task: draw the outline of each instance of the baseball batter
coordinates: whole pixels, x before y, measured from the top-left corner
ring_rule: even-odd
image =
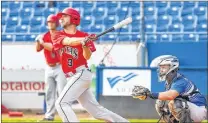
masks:
[[[64,87],[66,83],[66,78],[63,72],[57,56],[53,50],[54,49],[48,48],[48,46],[47,45],[52,43],[51,38],[51,34],[55,32],[58,25],[58,20],[56,16],[57,15],[49,15],[47,19],[47,23],[49,31],[46,33],[42,35],[39,35],[36,39],[36,48],[37,52],[41,52],[39,51],[44,50],[44,54],[45,58],[47,64],[45,72],[45,91],[47,111],[46,110],[44,121],[50,121],[54,120],[55,110],[56,93],[58,90],[58,94],[60,94]]]
[[[63,70],[67,78],[67,83],[56,102],[56,108],[63,122],[77,122],[79,121],[71,107],[73,101],[78,100],[81,104],[94,118],[104,120],[110,122],[128,122],[127,120],[101,106],[96,100],[92,92],[89,87],[92,79],[92,74],[88,68],[87,61],[91,56],[92,52],[96,50],[94,45],[92,41],[96,40],[95,35],[89,35],[76,29],[76,28],[80,23],[80,16],[79,12],[71,8],[66,8],[62,12],[57,14],[57,15],[64,30],[63,31],[59,31],[55,34],[52,37],[53,46],[55,51],[59,54],[60,58],[60,62]],[[78,40],[73,40],[76,39]]]

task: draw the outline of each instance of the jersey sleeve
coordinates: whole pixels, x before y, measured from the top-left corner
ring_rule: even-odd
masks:
[[[93,41],[90,41],[86,43],[86,46],[90,48],[89,49],[92,51],[90,52],[95,52],[96,50],[96,48]]]
[[[177,80],[179,81],[174,82],[171,87],[170,90],[175,90],[180,94],[181,94],[185,91],[186,87],[186,82],[182,80]]]

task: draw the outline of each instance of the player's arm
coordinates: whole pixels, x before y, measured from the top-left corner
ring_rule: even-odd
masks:
[[[39,41],[36,41],[36,51],[38,52],[42,51],[44,47],[41,45]]]
[[[83,55],[86,60],[89,60],[91,57],[92,53],[90,49],[91,48],[87,46],[83,46]]]
[[[63,45],[76,46],[82,44],[82,41],[86,38],[75,38],[65,37],[62,42],[62,46]]]
[[[160,100],[174,100],[178,95],[179,97],[179,93],[175,90],[171,90],[164,92],[160,92],[158,98]]]
[[[43,43],[45,42],[41,43],[41,44],[44,48],[45,49],[49,51],[52,51],[53,49],[53,45],[50,43]]]

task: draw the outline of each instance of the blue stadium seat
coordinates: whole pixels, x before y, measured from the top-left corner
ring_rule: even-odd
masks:
[[[205,16],[198,16],[197,23],[198,24],[207,23],[207,17]]]
[[[160,8],[162,9],[158,9],[157,13],[157,17],[158,16],[166,15],[167,13],[167,9],[165,8]]]
[[[102,18],[104,16],[106,8],[102,7],[97,7],[99,8],[95,8],[93,11],[93,16],[96,18]]]
[[[32,16],[36,17],[39,16],[43,16],[44,14],[45,9],[43,8],[39,8],[41,9],[34,10],[34,15]]]
[[[144,5],[145,8],[154,7],[154,2],[146,2],[145,0]]]
[[[189,24],[189,25],[184,26],[184,30],[182,31],[187,32],[194,32],[195,30],[195,28],[193,24]]]
[[[50,9],[45,9],[44,14],[45,17],[47,17],[51,14],[56,14],[57,12],[57,8],[48,8]]]
[[[129,9],[127,7],[124,7],[117,9],[117,12],[118,16],[123,15],[128,15]]]
[[[130,13],[131,15],[132,16],[140,15],[140,8],[138,7],[132,7],[130,12],[132,13]]]
[[[131,1],[130,5],[131,9],[132,7],[134,11],[135,8],[140,8],[140,2],[136,1]]]
[[[17,26],[16,28],[16,32],[21,33],[27,33],[28,31],[28,26],[26,25],[20,25],[22,26]]]
[[[198,7],[204,6],[202,7],[208,7],[208,1],[199,1],[198,3]]]
[[[173,38],[169,41],[175,42],[179,42],[182,41],[182,35],[178,34],[173,34],[171,37]]]
[[[154,32],[155,28],[155,26],[151,24],[146,24],[145,27],[145,32]]]
[[[16,1],[14,2],[10,2],[9,5],[10,10],[20,9],[21,5],[21,2]]]
[[[96,8],[99,7],[103,7],[101,8],[106,7],[106,2],[102,1],[97,1],[96,4]]]
[[[203,41],[208,41],[208,37],[207,34],[199,34],[198,37],[198,41],[202,42]]]
[[[109,35],[104,35],[102,39],[105,41],[112,41],[110,42],[115,41],[116,36],[112,34],[107,34]]]
[[[182,6],[182,2],[175,1],[171,1],[173,2],[170,2],[170,7],[181,7]]]
[[[122,41],[129,42],[131,41],[130,35],[119,35],[119,39],[117,40],[124,42]]]
[[[190,15],[186,16],[183,16],[182,19],[182,23],[184,26],[192,24],[192,26],[195,22],[195,17]]]
[[[84,16],[86,17],[82,18],[81,24],[81,28],[82,26],[83,28],[92,24],[93,20],[92,16]]]
[[[189,8],[193,7],[191,8],[195,7],[195,3],[197,2],[194,1],[184,1],[183,4],[184,7],[191,7]]]
[[[117,20],[116,16],[107,16],[104,20],[104,25],[112,25],[116,23],[117,21]]]
[[[11,11],[10,9],[9,17],[18,17],[19,15],[19,10],[13,9]]]
[[[43,33],[48,32],[48,30],[46,26],[42,26],[40,29],[40,32]]]
[[[67,1],[60,1],[58,2],[57,3],[57,8],[65,8],[69,7],[69,2]]]
[[[169,2],[161,1],[156,1],[156,7],[160,9],[163,8],[167,7],[168,3]]]
[[[2,1],[1,3],[1,7],[4,8],[8,8],[9,6],[9,2],[7,1]]]
[[[107,1],[106,3],[106,7],[110,9],[115,8],[119,7],[118,6],[118,2],[116,1]]]
[[[30,18],[26,17],[24,18],[22,18],[21,21],[21,25],[29,25],[30,21]]]
[[[24,17],[28,18],[31,17],[32,13],[32,9],[30,8],[25,8],[21,9],[20,13],[20,17],[22,18],[26,18]]]
[[[91,32],[95,33],[99,33],[103,31],[103,25],[95,25],[91,27]]]
[[[146,35],[146,38],[145,38],[147,42],[156,42],[160,39],[157,38],[160,36],[150,34]]]
[[[141,21],[141,16],[139,15],[135,16],[133,16],[132,19],[132,25],[139,25],[139,24]]]
[[[156,18],[155,20],[154,16],[145,16],[144,19],[144,23],[147,24],[156,24]]]
[[[170,40],[170,36],[166,34],[162,34],[160,37],[160,41],[165,42],[169,42]]]
[[[13,36],[11,35],[7,35],[9,34],[5,35],[3,33],[2,37],[2,41],[11,41],[12,43],[13,39]]]
[[[141,40],[141,36],[138,34],[133,34],[131,38],[132,41],[140,41]]]
[[[180,14],[180,10],[179,12],[180,8],[178,7],[170,7],[167,12],[170,16],[171,15],[175,16]]]
[[[92,24],[95,25],[102,25],[104,22],[103,18],[99,19],[99,18],[94,20],[96,21]]]
[[[96,2],[86,1],[88,2],[83,2],[81,3],[83,8],[85,9],[86,8],[93,8],[94,7],[94,3]]]
[[[2,18],[1,23],[2,25],[6,25],[6,18]]]
[[[73,1],[72,3],[72,7],[75,8],[76,8],[79,7],[77,8],[81,7],[81,2],[79,1]]]
[[[161,16],[159,16],[157,20],[157,24],[162,24],[166,25],[169,24],[169,19],[170,21],[169,16],[165,15]]]
[[[196,35],[192,34],[184,34],[183,37],[183,41],[191,42],[195,42],[196,40]]]
[[[40,33],[41,31],[39,26],[35,26],[37,27],[31,27],[30,29],[30,33]]]
[[[206,16],[206,9],[208,8],[202,7],[198,7],[200,8],[195,8],[194,13],[194,14],[199,16],[203,15]]]
[[[182,16],[191,15],[192,15],[193,11],[193,9],[191,8],[183,8],[181,14]]]
[[[26,1],[24,1],[23,4],[23,8],[30,8],[34,7],[34,2]]]
[[[161,24],[157,24],[156,32],[167,32],[168,28],[168,26],[166,25]]]
[[[38,36],[36,35],[32,34],[34,35],[27,35],[25,36],[25,40],[28,41],[34,42],[36,37]]]
[[[6,8],[2,8],[1,11],[2,9],[1,14],[2,18],[6,17],[9,10]]]
[[[2,25],[1,28],[1,33],[4,33],[5,31],[5,25]]]
[[[83,27],[82,26],[81,31],[87,32],[91,32],[91,26],[85,26],[87,27]]]
[[[148,8],[144,8],[144,15],[154,15],[156,10],[154,7],[146,7]]]
[[[38,10],[36,9],[46,8],[47,6],[45,1],[35,1],[34,4],[34,9],[35,9]]]
[[[196,32],[208,32],[207,28],[208,30],[207,25],[207,23],[204,24],[201,24],[197,25],[196,30]]]
[[[133,25],[132,28],[131,32],[140,32],[140,25]]]
[[[43,22],[43,18],[39,17],[35,18],[32,18],[30,22],[30,26],[33,27],[37,26],[41,26],[41,25]]]
[[[114,9],[107,9],[107,15],[111,15],[115,16],[117,12],[117,8],[112,8]]]
[[[15,41],[25,41],[25,35],[16,35],[15,37]]]
[[[6,22],[6,25],[9,26],[14,26],[18,25],[18,18],[16,17],[11,17],[13,18],[8,18]]]
[[[8,33],[14,33],[15,31],[15,27],[9,26],[11,27],[6,26],[5,32]]]
[[[129,33],[130,29],[129,30],[130,26],[125,26],[121,28],[120,31],[121,32]],[[119,30],[118,29],[118,31],[119,31]]]
[[[180,20],[182,19],[177,16],[172,16],[172,20],[170,21],[172,21],[172,25],[176,24],[180,24],[182,21]]]
[[[169,29],[168,31],[173,32],[181,32],[181,29],[182,25],[180,24],[173,24],[175,25],[171,25],[170,24]]]
[[[124,2],[120,2],[120,8],[126,8],[131,7],[131,1],[126,2],[128,1],[122,1]]]
[[[87,8],[89,7],[85,7],[83,12],[83,16],[92,16],[92,13],[93,9],[91,7]]]

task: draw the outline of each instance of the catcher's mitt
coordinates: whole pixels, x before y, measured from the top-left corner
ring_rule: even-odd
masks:
[[[133,98],[137,98],[141,100],[145,100],[147,97],[148,95],[149,97],[150,93],[149,89],[142,86],[134,86],[133,91],[132,89],[132,94]]]

